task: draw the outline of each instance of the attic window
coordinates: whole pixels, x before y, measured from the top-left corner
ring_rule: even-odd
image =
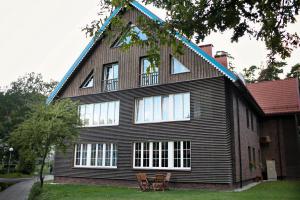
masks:
[[[80,88],[90,88],[94,86],[94,77],[93,70],[92,70],[84,81],[81,85]]]
[[[119,47],[125,44],[129,44],[131,42],[132,36],[132,35],[136,35],[140,40],[144,41],[148,39],[148,38],[138,27],[133,24],[130,24],[128,27],[128,28],[118,39],[114,44],[113,47]]]
[[[177,59],[176,58],[172,56],[171,59],[171,73],[173,74],[177,74],[189,72],[191,71]]]

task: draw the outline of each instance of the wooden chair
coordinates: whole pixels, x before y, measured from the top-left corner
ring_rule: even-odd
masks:
[[[150,189],[150,185],[148,181],[147,176],[145,173],[139,173],[136,175],[138,182],[139,186],[142,191],[149,191]]]
[[[165,184],[164,188],[168,190],[169,190],[169,184],[171,177],[171,173],[168,172],[165,177],[165,183],[163,184]]]
[[[159,190],[164,191],[165,189],[165,175],[161,174],[156,174],[155,177],[155,179],[152,185],[154,191],[158,191]]]

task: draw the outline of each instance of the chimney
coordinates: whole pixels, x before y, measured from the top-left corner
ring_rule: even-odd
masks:
[[[210,56],[212,56],[212,51],[213,45],[211,44],[207,44],[205,45],[200,45],[199,47],[206,53]]]
[[[225,67],[227,68],[228,66],[228,53],[224,51],[217,51],[215,57],[214,55],[215,60]]]

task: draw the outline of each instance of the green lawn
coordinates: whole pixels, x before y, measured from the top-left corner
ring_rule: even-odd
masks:
[[[88,186],[86,185],[78,185],[46,184],[41,195],[38,199],[47,200],[53,199],[57,200],[61,199],[66,200],[73,200],[77,199],[84,200],[203,200],[235,200],[239,199],[246,200],[300,200],[300,181],[279,181],[277,182],[269,182],[263,183],[249,190],[242,192],[215,191],[199,190],[173,190],[162,192],[141,192],[137,189],[120,187]]]
[[[17,173],[2,174],[0,174],[0,178],[28,178],[34,176],[32,175],[31,175],[19,173],[15,172]]]

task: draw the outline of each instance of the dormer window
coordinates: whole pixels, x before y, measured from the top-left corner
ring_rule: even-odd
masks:
[[[113,46],[114,47],[119,47],[125,44],[129,44],[131,42],[132,36],[132,35],[136,35],[140,40],[144,41],[148,39],[148,38],[138,27],[133,24],[130,24],[128,27],[128,28],[119,38],[115,43]]]
[[[81,85],[80,88],[90,88],[94,86],[94,75],[93,70],[92,70],[84,81]]]
[[[171,74],[177,74],[189,72],[191,71],[177,59],[176,58],[172,56],[171,59]]]
[[[103,91],[113,91],[118,90],[118,75],[119,77],[118,63],[114,63],[112,64],[108,64],[104,66],[103,77]]]

